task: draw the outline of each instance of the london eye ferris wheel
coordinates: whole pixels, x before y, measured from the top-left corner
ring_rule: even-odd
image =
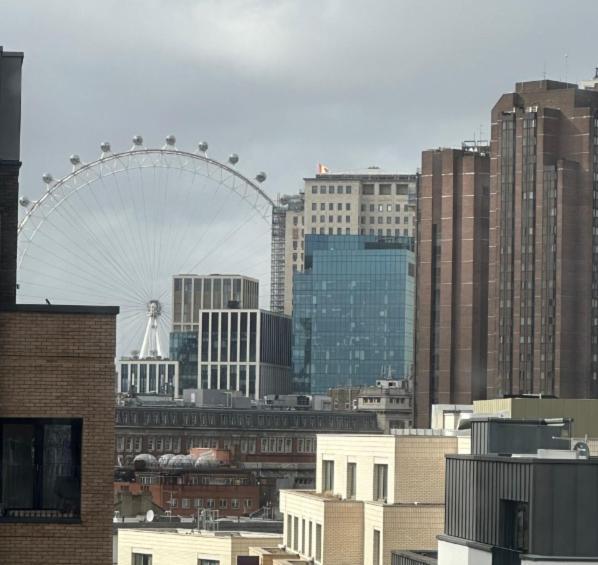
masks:
[[[200,141],[195,151],[178,150],[174,135],[169,135],[161,148],[145,147],[142,136],[135,136],[129,150],[114,151],[108,142],[101,143],[99,158],[85,163],[77,154],[70,157],[72,171],[59,179],[47,173],[42,176],[45,188],[37,199],[21,196],[22,213],[18,229],[18,302],[50,302],[54,304],[120,305],[117,327],[117,355],[125,355],[135,350],[142,356],[166,356],[167,334],[171,325],[171,299],[172,277],[177,274],[242,273],[261,279],[261,290],[265,297],[269,275],[270,223],[273,202],[261,187],[267,176],[262,171],[252,180],[235,169],[240,157],[233,152],[225,162],[207,156],[208,144]]]

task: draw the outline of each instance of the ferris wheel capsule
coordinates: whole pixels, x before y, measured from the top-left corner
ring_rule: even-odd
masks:
[[[264,182],[266,180],[267,176],[265,172],[261,171],[256,175],[255,179],[260,183]]]
[[[136,135],[132,138],[132,142],[134,146],[139,147],[143,145],[143,137],[140,135]]]
[[[174,135],[170,134],[165,139],[166,145],[173,147],[175,146],[176,142],[176,138]]]
[[[74,166],[77,166],[81,164],[81,160],[79,155],[75,154],[72,154],[69,159],[70,163]]]
[[[111,149],[111,144],[107,141],[105,141],[100,144],[100,148],[103,154],[104,153],[110,153]]]
[[[26,208],[30,206],[31,202],[28,197],[24,196],[23,196],[19,198],[19,204],[24,207]]]
[[[208,143],[205,141],[201,141],[200,143],[199,141],[198,147],[199,151],[203,152],[205,154],[208,149]]]
[[[229,156],[228,160],[230,164],[234,165],[238,163],[239,159],[239,158],[238,154],[234,153],[233,153]]]
[[[51,174],[47,172],[42,175],[42,179],[44,183],[48,185],[52,183],[54,179],[53,178],[52,174]]]

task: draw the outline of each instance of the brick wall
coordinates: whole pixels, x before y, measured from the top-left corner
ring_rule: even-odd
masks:
[[[0,523],[0,562],[15,565],[80,565],[87,564],[108,565],[112,563],[112,548],[114,421],[114,392],[115,317],[117,308],[41,306],[5,307],[0,313],[0,417],[78,417],[83,419],[81,518],[80,524],[36,523]]]

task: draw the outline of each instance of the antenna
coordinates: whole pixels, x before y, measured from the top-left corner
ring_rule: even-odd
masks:
[[[568,55],[566,52],[564,56],[565,69],[565,73],[564,82],[567,83],[568,77]]]

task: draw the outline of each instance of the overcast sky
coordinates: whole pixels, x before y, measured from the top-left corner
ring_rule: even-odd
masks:
[[[7,50],[24,51],[21,193],[36,200],[44,189],[40,177],[46,170],[59,177],[69,171],[68,155],[76,152],[87,162],[99,156],[99,143],[107,139],[115,150],[128,149],[132,135],[143,134],[147,146],[162,146],[165,135],[175,133],[179,148],[194,150],[198,141],[208,140],[212,157],[224,159],[233,151],[240,155],[239,169],[252,178],[260,169],[269,173],[265,189],[272,197],[302,189],[302,177],[314,174],[319,161],[334,171],[352,170],[374,165],[406,173],[416,172],[423,148],[458,145],[465,139],[488,136],[490,109],[502,93],[513,90],[515,81],[549,78],[577,81],[591,77],[598,62],[598,0],[502,0],[493,2],[465,0],[0,0],[0,44]],[[253,246],[260,261],[246,272],[263,276],[262,297],[268,296],[268,231],[262,244]]]
[[[269,173],[267,189],[271,194],[297,191],[303,176],[314,174],[317,162],[326,163],[334,172],[372,165],[409,172],[416,170],[422,148],[456,144],[480,131],[488,135],[489,110],[502,92],[512,90],[515,81],[541,78],[545,69],[550,78],[589,79],[598,60],[598,42],[595,31],[598,14],[597,0],[503,0],[493,3],[476,0],[245,0],[0,0],[0,43],[8,50],[25,51],[22,150],[22,191],[33,197],[39,189],[38,179],[45,169],[58,175],[68,170],[67,156],[76,151],[88,160],[97,155],[100,141],[107,139],[117,148],[128,148],[132,134],[143,133],[148,145],[160,145],[165,134],[176,133],[180,147],[191,148],[201,139],[209,140],[212,156],[224,157],[233,150],[241,154],[240,169],[250,175],[262,169]]]

